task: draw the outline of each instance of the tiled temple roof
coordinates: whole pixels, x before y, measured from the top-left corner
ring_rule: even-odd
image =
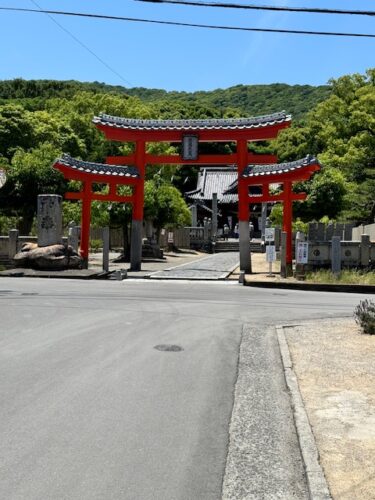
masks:
[[[182,130],[186,131],[203,130],[248,129],[266,127],[277,124],[291,121],[291,116],[282,111],[277,113],[262,116],[245,118],[213,119],[183,119],[169,120],[147,119],[146,120],[111,116],[106,114],[101,114],[93,119],[93,123],[116,128],[135,130]]]
[[[260,176],[265,176],[285,173],[296,170],[301,169],[307,166],[319,164],[318,160],[314,156],[309,155],[304,158],[296,161],[276,164],[264,165],[254,165],[256,164],[248,165],[244,170],[242,176],[245,178]]]
[[[111,165],[99,163],[88,162],[76,159],[71,157],[70,155],[64,154],[62,157],[55,160],[54,165],[59,164],[64,165],[78,171],[100,175],[108,175],[120,177],[127,177],[138,178],[140,177],[139,172],[137,168],[132,166],[123,166]]]
[[[314,157],[308,154],[305,158],[291,162],[279,163],[280,164],[258,165],[252,164],[247,166],[244,170],[242,176],[243,178],[266,177],[270,176],[271,177],[270,181],[272,182],[272,176],[275,175],[284,174],[292,171],[299,170],[311,165],[320,165],[319,161]],[[225,192],[225,194],[230,194],[237,193],[238,183],[238,179],[235,179]]]
[[[197,182],[197,189],[184,194],[189,200],[202,201],[211,201],[213,192],[218,194],[218,204],[229,203],[236,203],[238,200],[237,192],[232,194],[224,194],[229,185],[237,178],[237,171],[236,167],[207,167],[199,169],[200,170]]]

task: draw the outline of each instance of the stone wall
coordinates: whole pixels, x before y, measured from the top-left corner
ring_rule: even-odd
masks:
[[[344,224],[340,223],[331,224],[327,224],[319,222],[310,222],[308,226],[308,241],[331,241],[333,236],[339,236],[341,240],[346,241],[350,241],[353,239],[360,240],[360,234],[357,238],[352,237],[352,232],[354,225],[353,223],[348,223]]]

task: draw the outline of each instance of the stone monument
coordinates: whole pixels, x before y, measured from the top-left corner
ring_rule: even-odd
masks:
[[[43,270],[59,270],[77,268],[81,268],[83,263],[82,259],[78,254],[76,250],[67,244],[63,244],[62,231],[62,197],[57,195],[38,195],[38,202],[37,220],[38,236],[38,243],[26,243],[22,246],[21,251],[14,256],[14,260],[17,267],[24,267]]]
[[[58,195],[41,194],[43,195],[38,195],[37,220],[38,222],[37,226],[38,244],[39,247],[45,247],[51,245],[62,243],[62,197]]]

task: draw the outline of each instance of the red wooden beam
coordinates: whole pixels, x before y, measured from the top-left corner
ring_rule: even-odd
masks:
[[[127,142],[135,142],[141,140],[147,142],[182,142],[182,135],[196,133],[199,137],[199,141],[204,142],[224,142],[242,140],[253,141],[268,140],[276,138],[280,130],[284,129],[290,126],[290,121],[268,126],[246,129],[232,129],[204,130],[194,131],[188,130],[184,131],[180,130],[135,130],[123,129],[101,124],[95,124],[97,128],[103,132],[107,139],[116,141]]]
[[[248,158],[248,164],[256,164],[260,165],[267,164],[272,164],[277,163],[278,159],[279,158],[275,155],[269,154],[257,154],[250,152],[249,151]]]
[[[285,201],[285,197],[284,193],[279,193],[281,194],[273,195],[266,195],[268,194],[257,196],[248,196],[248,199],[249,203],[253,204],[267,202],[283,202]],[[307,195],[306,193],[292,193],[291,197],[291,201],[302,201],[306,199]]]
[[[161,155],[145,154],[145,160],[147,165],[173,164],[196,165],[229,165],[236,164],[237,160],[237,153],[232,154],[206,155],[200,155],[197,160],[183,160],[180,155]],[[277,156],[266,154],[255,154],[249,151],[247,162],[249,164],[271,164],[277,162]],[[135,154],[124,156],[108,156],[106,159],[106,163],[114,165],[134,165],[135,161]]]
[[[132,155],[122,156],[107,156],[106,159],[106,163],[112,165],[127,166],[131,166],[135,164],[135,154],[130,154]]]
[[[152,165],[166,164],[203,165],[223,165],[234,164],[236,163],[237,155],[235,154],[211,155],[200,155],[197,160],[183,160],[180,155],[156,155],[146,154],[146,163]]]
[[[92,201],[109,201],[123,203],[134,203],[134,196],[125,196],[106,194],[101,195],[100,193],[92,193],[88,198]],[[83,192],[65,192],[65,198],[69,200],[80,200],[86,197]]]

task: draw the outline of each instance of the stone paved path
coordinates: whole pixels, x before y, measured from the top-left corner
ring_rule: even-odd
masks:
[[[150,275],[150,279],[176,279],[199,280],[224,280],[230,273],[234,269],[239,265],[239,256],[238,252],[226,252],[211,255],[195,261],[154,273]]]

